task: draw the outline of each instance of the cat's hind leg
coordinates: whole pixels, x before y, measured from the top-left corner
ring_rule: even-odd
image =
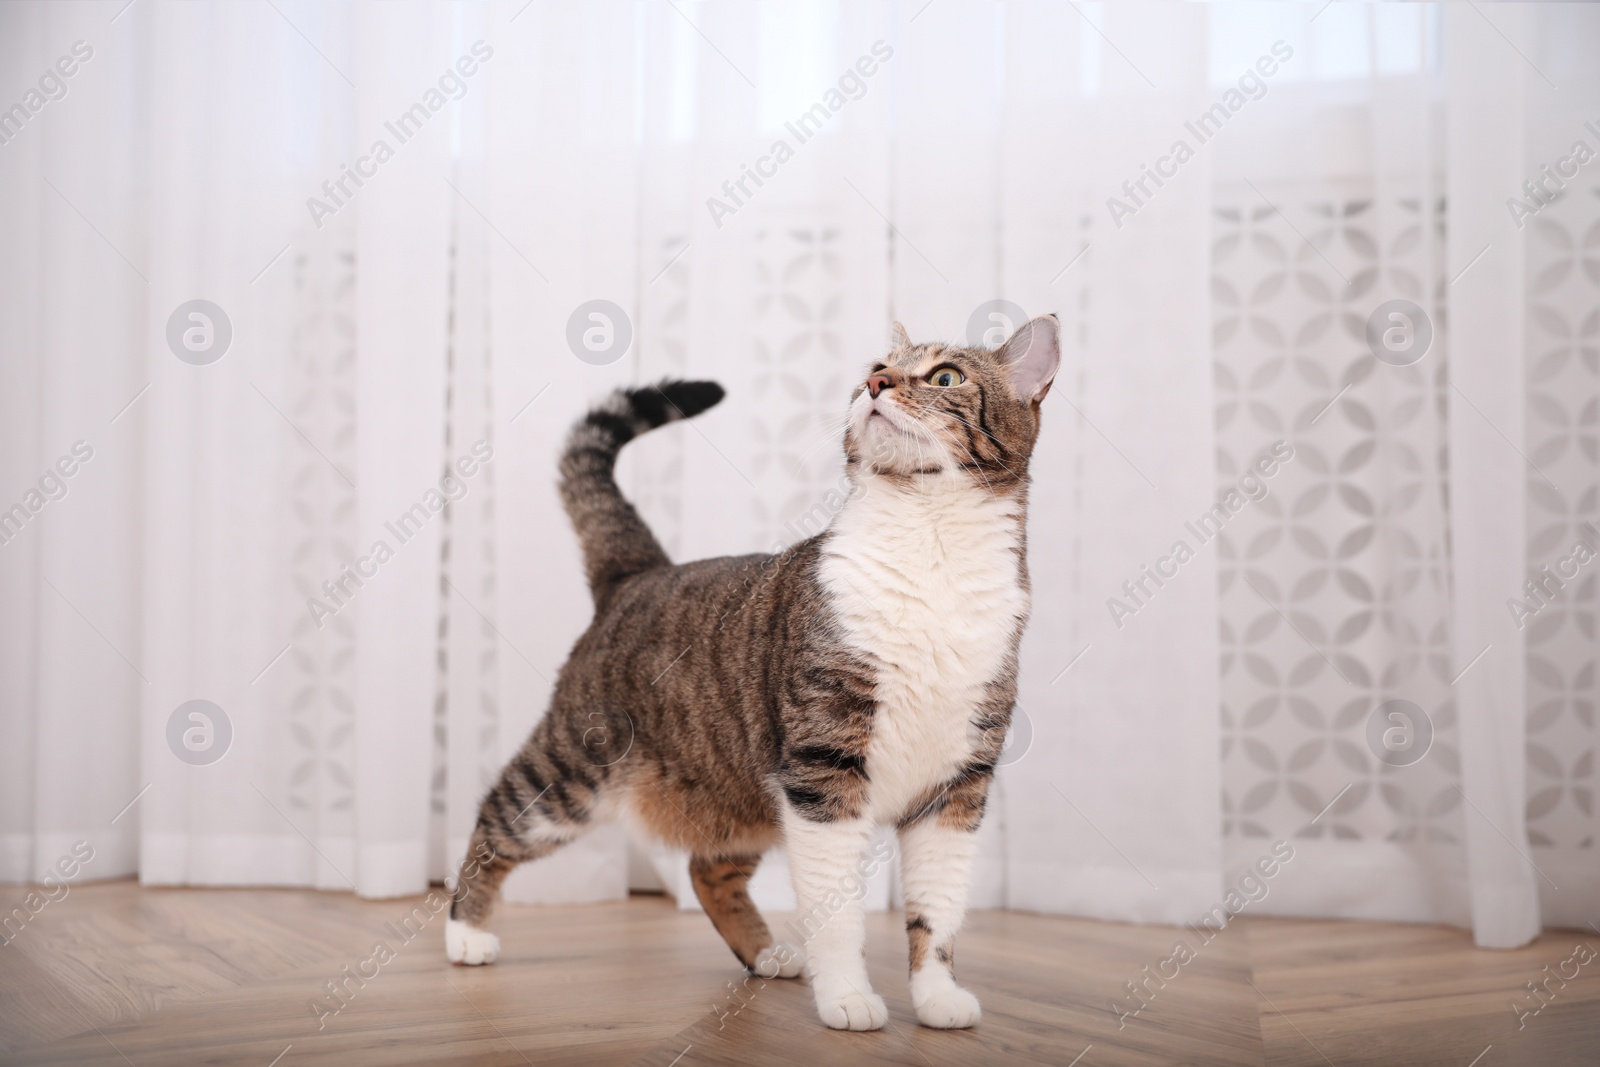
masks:
[[[453,963],[473,965],[493,963],[501,950],[497,936],[487,929],[488,920],[499,898],[501,885],[516,866],[545,856],[587,831],[595,814],[609,769],[592,761],[579,743],[576,749],[567,736],[571,731],[541,728],[507,765],[482,802],[471,841],[452,890],[450,915],[446,925],[446,956]]]
[[[690,859],[689,872],[696,895],[717,930],[743,965],[754,974],[762,978],[795,977],[801,973],[803,960],[799,950],[791,945],[775,943],[768,927],[748,894],[748,882],[761,858],[758,853],[728,856],[720,854],[712,856],[695,855]]]
[[[500,954],[499,937],[487,929],[488,919],[498,899],[501,883],[520,860],[510,859],[507,855],[522,856],[526,850],[488,824],[481,810],[480,819],[470,843],[467,856],[462,862],[452,894],[450,913],[446,923],[446,957],[452,964],[479,965],[493,963]]]

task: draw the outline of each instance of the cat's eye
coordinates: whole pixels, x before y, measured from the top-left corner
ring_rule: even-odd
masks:
[[[952,367],[942,367],[931,373],[928,379],[930,384],[942,388],[960,385],[966,380],[960,371]]]

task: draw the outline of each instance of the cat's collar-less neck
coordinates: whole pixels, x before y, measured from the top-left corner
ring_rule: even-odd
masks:
[[[896,559],[960,559],[960,566],[982,570],[1002,585],[1015,580],[1014,562],[1025,543],[1026,493],[997,493],[968,478],[957,468],[953,473],[914,479],[876,476],[857,481],[854,490],[835,516],[823,546],[823,556],[892,567]],[[966,571],[937,570],[902,574],[912,586],[944,585]]]
[[[852,498],[873,494],[887,494],[911,500],[945,499],[956,498],[969,494],[979,494],[999,500],[1023,503],[1026,498],[1026,481],[1001,475],[998,479],[979,468],[947,463],[937,465],[930,464],[912,471],[900,472],[875,471],[861,465],[852,465],[848,473],[855,490]]]

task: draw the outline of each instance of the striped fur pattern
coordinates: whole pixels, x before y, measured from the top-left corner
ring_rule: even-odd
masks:
[[[486,925],[505,875],[610,818],[688,852],[694,891],[742,965],[765,976],[808,974],[822,1021],[838,1029],[876,1029],[888,1020],[883,1001],[871,992],[862,957],[864,918],[848,891],[875,825],[896,826],[902,855],[913,1006],[924,1025],[963,1028],[979,1021],[978,1001],[954,981],[954,939],[964,915],[974,839],[1015,699],[1018,645],[1029,611],[1025,526],[1029,459],[1039,431],[1039,409],[1059,364],[1058,323],[1049,316],[1026,323],[997,351],[910,342],[903,330],[850,397],[844,446],[852,492],[828,530],[780,552],[673,564],[614,482],[614,464],[621,447],[645,430],[700,413],[723,398],[714,382],[674,382],[618,392],[576,424],[561,461],[561,496],[579,534],[596,613],[556,680],[550,709],[484,799],[447,925],[447,956],[456,963],[492,963],[500,946]],[[801,914],[817,916],[804,946],[778,945],[747,894],[747,883],[761,853],[781,841],[787,847]]]

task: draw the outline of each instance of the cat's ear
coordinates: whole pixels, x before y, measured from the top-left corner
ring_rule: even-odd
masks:
[[[1040,401],[1048,392],[1058,369],[1060,360],[1059,337],[1059,320],[1051,314],[1032,319],[1017,329],[995,353],[1008,371],[1009,380],[1018,399],[1024,403]]]
[[[911,341],[907,332],[902,324],[897,321],[893,323],[891,334],[891,349],[897,349],[911,346]]]

